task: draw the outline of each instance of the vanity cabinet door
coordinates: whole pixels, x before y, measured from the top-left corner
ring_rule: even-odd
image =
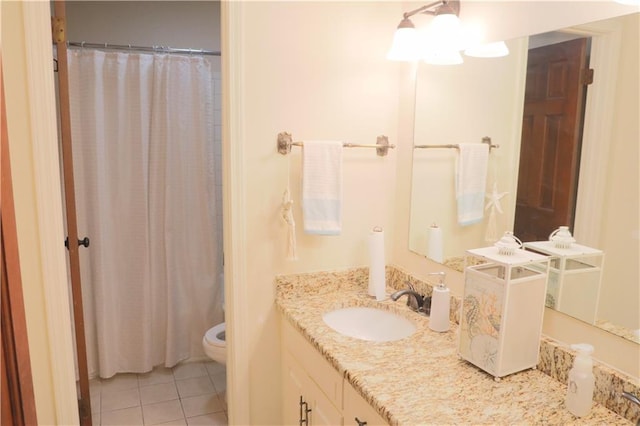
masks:
[[[309,413],[310,420],[309,425],[318,426],[331,426],[342,425],[343,418],[342,414],[330,401],[318,387],[314,385],[309,387],[309,393],[311,404],[310,408],[313,410]]]
[[[366,422],[366,426],[386,425],[388,424],[368,402],[345,380],[344,391],[344,408],[343,412],[344,422],[344,426],[358,426]]]
[[[305,416],[303,403],[308,403],[306,399],[309,396],[305,395],[309,380],[306,373],[294,358],[290,354],[287,350],[283,350],[282,376],[283,380],[282,384],[283,392],[282,398],[283,410],[283,421],[285,425],[301,425],[300,421]]]
[[[288,351],[299,364],[302,368],[333,404],[337,408],[342,408],[342,401],[343,377],[324,357],[321,353],[308,342],[299,331],[298,331],[287,321],[282,319],[282,347],[283,352]]]
[[[316,425],[329,425],[333,426],[342,424],[342,414],[327,397],[304,369],[286,349],[283,353],[283,416],[284,424],[289,425],[309,426]]]
[[[284,423],[288,425],[292,424],[301,426],[322,425],[342,425],[342,396],[343,378],[334,367],[330,365],[322,355],[296,330],[287,321],[283,320],[282,325],[282,341],[283,417]]]

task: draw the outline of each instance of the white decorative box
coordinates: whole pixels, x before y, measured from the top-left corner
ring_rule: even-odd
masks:
[[[498,246],[467,250],[468,254],[486,263],[466,267],[458,350],[461,357],[497,378],[530,368],[535,368],[538,364],[540,340],[545,303],[547,272],[549,264],[549,257],[517,248],[512,255],[500,255]]]
[[[552,241],[524,242],[524,247],[530,250],[550,256],[550,264],[548,278],[546,302],[547,306],[594,325],[596,318],[600,291],[602,271],[604,260],[604,253],[600,250],[573,243],[569,248],[557,248]]]

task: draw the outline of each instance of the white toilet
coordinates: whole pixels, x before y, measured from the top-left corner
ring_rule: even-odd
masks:
[[[202,341],[204,351],[207,356],[213,360],[221,364],[226,365],[226,323],[222,322],[206,331]],[[222,284],[222,294],[223,312],[224,310],[224,285]],[[220,274],[220,282],[224,283],[224,274]]]
[[[226,365],[226,340],[225,336],[226,332],[226,323],[224,322],[211,328],[206,332],[202,342],[204,351],[209,358],[221,364]]]

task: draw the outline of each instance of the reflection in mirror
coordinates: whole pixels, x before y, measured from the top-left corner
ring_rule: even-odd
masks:
[[[487,194],[494,194],[494,215],[487,208],[483,222],[461,227],[456,219],[455,176],[457,153],[455,149],[414,149],[409,249],[424,256],[428,255],[429,230],[434,223],[441,229],[443,264],[462,270],[464,250],[492,245],[503,233],[514,229],[526,81],[528,48],[548,43],[543,36],[508,41],[510,56],[493,59],[465,58],[465,64],[458,66],[440,67],[421,64],[416,75],[416,96],[414,145],[469,143],[480,143],[483,136],[489,136],[500,148],[491,150],[488,163]],[[594,69],[593,83],[587,89],[581,152],[578,156],[575,223],[555,223],[530,240],[546,240],[551,230],[568,224],[579,245],[597,248],[606,254],[598,297],[589,301],[597,306],[595,317],[587,321],[638,343],[640,326],[640,280],[638,266],[640,255],[638,239],[640,178],[638,168],[640,131],[637,118],[640,114],[639,102],[639,32],[640,14],[636,13],[558,32],[566,38],[588,37],[590,46],[590,68]]]
[[[487,170],[489,185],[495,184],[498,192],[508,192],[500,201],[500,211],[496,215],[496,225],[494,235],[487,235],[486,222],[469,226],[459,226],[457,221],[455,187],[455,172],[458,153],[456,148],[414,149],[413,156],[412,196],[410,232],[410,249],[426,255],[428,251],[427,245],[430,225],[436,224],[442,231],[443,255],[445,259],[463,254],[466,249],[487,245],[485,236],[491,244],[506,231],[513,228],[514,196],[517,184],[516,175],[523,104],[526,57],[526,39],[507,41],[510,53],[507,57],[489,59],[466,57],[463,66],[440,66],[422,65],[417,69],[414,145],[436,145],[466,143],[481,143],[482,137],[490,137],[492,142],[500,147],[490,151]]]

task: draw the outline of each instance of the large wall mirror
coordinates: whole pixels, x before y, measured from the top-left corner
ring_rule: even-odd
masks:
[[[459,270],[466,249],[490,246],[507,231],[513,231],[515,222],[525,94],[527,90],[527,70],[529,49],[577,38],[587,38],[588,66],[594,70],[593,83],[587,86],[581,144],[577,161],[575,206],[569,226],[578,243],[605,252],[599,291],[584,302],[596,305],[594,318],[582,320],[639,343],[640,320],[639,219],[640,174],[638,164],[640,140],[639,59],[640,14],[636,13],[606,20],[509,41],[510,55],[502,58],[483,59],[466,57],[463,65],[442,67],[420,64],[416,76],[416,96],[414,146],[478,143],[487,135],[498,147],[490,151],[487,178],[487,194],[495,194],[480,223],[463,227],[458,224],[456,209],[455,174],[458,151],[454,148],[414,148],[409,250],[429,257],[432,224],[441,229],[442,254],[437,261]]]

